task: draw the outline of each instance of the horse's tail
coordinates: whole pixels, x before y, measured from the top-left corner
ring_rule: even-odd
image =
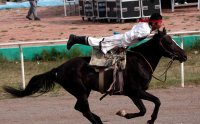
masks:
[[[23,97],[31,95],[37,92],[42,94],[50,91],[54,88],[55,84],[54,82],[56,78],[56,69],[52,69],[51,71],[41,74],[34,76],[33,76],[24,90],[16,89],[9,86],[4,86],[3,89],[7,92],[14,96],[15,97]]]

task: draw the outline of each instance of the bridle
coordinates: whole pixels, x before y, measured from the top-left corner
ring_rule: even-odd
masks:
[[[167,72],[173,63],[174,59],[177,55],[171,52],[164,47],[162,43],[163,37],[164,39],[167,35],[163,36],[159,41],[159,43],[163,50],[172,56],[172,57],[168,64],[167,65],[166,69],[165,70],[161,75],[157,77],[153,75],[154,70],[153,69],[151,65],[148,60],[147,60],[143,54],[135,51],[132,51],[128,50],[128,51],[136,53],[142,57],[148,65],[149,66],[152,73],[152,77],[153,77],[157,80],[162,82],[166,82],[167,76]],[[164,80],[159,79],[158,77],[159,77],[163,76],[164,74]]]
[[[148,65],[152,73],[152,77],[153,77],[157,80],[163,82],[163,83],[166,82],[167,74],[167,72],[173,63],[174,59],[171,59],[167,65],[166,69],[165,70],[161,75],[156,77],[156,76],[153,75],[154,70],[153,69],[150,63],[145,57],[144,55],[138,52],[134,51],[132,51],[128,50],[128,51],[136,53],[142,57]],[[159,79],[158,77],[159,77],[163,76],[164,74],[164,80]]]
[[[162,41],[164,38],[168,36],[169,35],[164,35],[159,41],[159,43],[163,50],[171,56],[173,57],[171,59],[175,60],[174,59],[176,56],[177,58],[177,55],[171,52],[164,47]]]

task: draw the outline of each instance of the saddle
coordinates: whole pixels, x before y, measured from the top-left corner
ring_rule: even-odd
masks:
[[[124,85],[123,78],[123,70],[125,69],[126,59],[126,52],[124,48],[115,48],[107,52],[109,53],[105,54],[98,48],[100,47],[93,47],[91,59],[89,64],[94,68],[95,68],[96,72],[99,72],[99,91],[102,93],[111,94],[109,95],[116,94],[123,94],[123,83]],[[104,86],[104,72],[111,69],[113,69],[113,81],[110,86],[108,90],[107,88],[105,93]]]

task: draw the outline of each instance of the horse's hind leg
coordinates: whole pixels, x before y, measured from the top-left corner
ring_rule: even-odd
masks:
[[[91,112],[89,107],[89,103],[88,102],[87,97],[82,97],[84,98],[79,98],[76,103],[75,108],[77,110],[81,112],[82,112],[83,116],[84,116],[93,124],[103,124],[100,118],[101,117],[99,117]]]
[[[91,112],[90,109],[88,99],[89,95],[91,90],[86,88],[80,80],[70,80],[74,83],[69,84],[71,85],[69,89],[69,86],[67,85],[62,85],[64,89],[68,91],[71,94],[76,97],[77,101],[74,108],[78,111],[82,113],[84,117],[85,117],[93,124],[103,124],[100,118],[101,117],[99,117]]]

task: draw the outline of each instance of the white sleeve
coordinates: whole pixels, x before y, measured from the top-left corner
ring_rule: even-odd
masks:
[[[134,26],[131,31],[131,40],[139,40],[145,38],[150,35],[150,30],[151,32],[150,26],[149,28],[148,24],[139,24],[135,26]]]

